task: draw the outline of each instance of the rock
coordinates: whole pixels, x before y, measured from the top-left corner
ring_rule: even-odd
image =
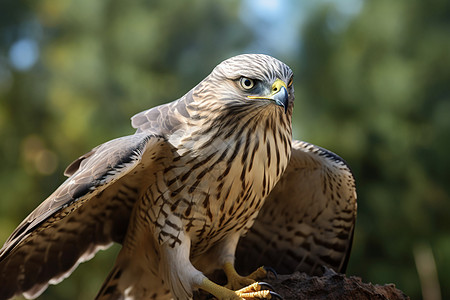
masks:
[[[320,277],[314,276],[310,276],[305,273],[301,273],[297,272],[290,275],[280,275],[275,279],[267,279],[266,281],[274,287],[274,291],[282,296],[286,300],[319,300],[323,299],[330,300],[337,300],[356,299],[360,300],[379,299],[387,299],[391,300],[404,299],[411,299],[401,291],[396,288],[394,284],[374,285],[371,283],[364,283],[361,278],[353,276],[347,277],[343,274],[338,274],[331,270],[327,270],[324,275]]]

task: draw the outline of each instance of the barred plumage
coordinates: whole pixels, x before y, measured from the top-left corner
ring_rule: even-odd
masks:
[[[132,124],[137,130],[135,134],[105,143],[79,158],[65,171],[70,178],[20,224],[0,252],[0,278],[5,284],[0,287],[0,300],[22,293],[30,297],[38,296],[48,285],[68,276],[77,265],[93,256],[96,251],[117,242],[123,245],[113,269],[98,294],[97,299],[186,299],[192,297],[194,290],[200,288],[220,298],[240,298],[234,291],[213,284],[205,275],[223,267],[232,288],[254,280],[240,277],[233,271],[234,257],[239,239],[249,231],[238,250],[241,256],[259,249],[268,255],[253,256],[273,266],[276,250],[288,254],[290,264],[281,263],[281,270],[288,272],[297,269],[317,273],[321,264],[344,271],[351,244],[356,208],[353,178],[346,165],[338,157],[316,146],[291,141],[291,120],[294,97],[291,70],[283,63],[269,56],[251,54],[234,57],[219,64],[211,74],[179,100],[140,113],[132,118]],[[312,193],[302,192],[303,198],[297,198],[298,185]],[[321,175],[308,176],[311,164]],[[250,86],[242,86],[242,78],[246,79]],[[278,244],[272,242],[275,236],[280,236]],[[270,218],[279,225],[270,227]],[[303,208],[289,210],[289,205]],[[297,262],[292,269],[292,260]]]

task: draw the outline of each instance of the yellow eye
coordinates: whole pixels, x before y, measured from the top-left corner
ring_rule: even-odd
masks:
[[[287,87],[291,87],[293,83],[293,77],[291,77],[288,83]]]
[[[248,90],[254,87],[254,80],[251,79],[246,77],[241,77],[240,80],[240,84],[242,88]]]

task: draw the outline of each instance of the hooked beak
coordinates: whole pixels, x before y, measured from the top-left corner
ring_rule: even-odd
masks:
[[[287,112],[288,104],[288,94],[286,85],[282,80],[278,79],[272,84],[271,94],[267,96],[247,96],[247,98],[254,99],[263,99],[270,100],[274,101],[277,105],[282,106],[284,109],[285,113]]]

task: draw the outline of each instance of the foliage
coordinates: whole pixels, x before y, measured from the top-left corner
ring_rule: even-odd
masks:
[[[301,90],[296,94],[301,100],[302,131],[307,132],[315,142],[336,151],[346,158],[354,170],[357,179],[359,211],[353,254],[350,264],[350,272],[377,283],[393,282],[413,298],[420,298],[420,286],[414,262],[413,251],[420,243],[430,244],[434,250],[444,299],[449,297],[450,277],[444,272],[449,268],[448,235],[450,206],[448,181],[450,177],[448,152],[450,143],[450,91],[448,83],[450,78],[450,5],[444,1],[423,2],[391,1],[369,1],[346,30],[336,33],[330,27],[328,22],[335,12],[332,7],[325,7],[315,15],[304,31],[304,50],[298,60],[301,72]]]

